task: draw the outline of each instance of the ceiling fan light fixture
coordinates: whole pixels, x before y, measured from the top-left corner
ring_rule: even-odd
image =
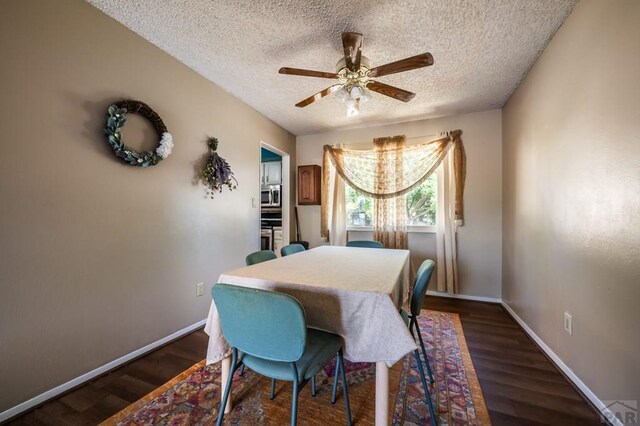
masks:
[[[362,103],[366,103],[371,97],[369,90],[368,91],[365,87],[361,87],[361,91],[360,102]]]
[[[378,81],[378,77],[399,73],[429,66],[434,64],[432,55],[428,52],[372,68],[367,57],[363,56],[361,52],[363,39],[362,34],[353,32],[343,32],[341,36],[343,45],[344,57],[337,62],[335,73],[286,67],[280,68],[279,73],[283,74],[332,79],[337,80],[337,83],[299,102],[295,106],[301,108],[305,107],[336,91],[336,99],[347,106],[347,116],[358,115],[360,103],[368,102],[371,96],[370,91],[404,102],[410,101],[416,94]]]
[[[347,108],[347,117],[351,117],[359,115],[359,108],[356,104],[355,106]]]
[[[359,114],[360,105],[366,103],[371,97],[370,93],[363,84],[356,83],[351,85],[346,84],[337,92],[337,98],[340,102],[344,103],[347,108],[347,117],[352,117]]]
[[[349,95],[350,95],[351,99],[357,99],[362,97],[362,93],[363,91],[360,87],[359,85],[355,85],[351,87]]]
[[[346,88],[347,87],[343,85],[337,92],[335,96],[338,101],[342,103],[346,103],[350,98],[350,95]]]

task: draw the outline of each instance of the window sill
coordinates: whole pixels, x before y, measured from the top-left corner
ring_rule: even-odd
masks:
[[[408,226],[408,233],[429,233],[436,234],[437,230],[436,226]],[[367,227],[347,227],[347,231],[362,232],[370,232],[373,230],[371,226]]]

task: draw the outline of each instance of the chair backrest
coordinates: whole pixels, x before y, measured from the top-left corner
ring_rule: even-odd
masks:
[[[419,315],[421,310],[428,285],[435,267],[435,262],[429,259],[427,259],[422,263],[417,272],[411,300],[411,306],[410,306],[412,315]]]
[[[270,250],[263,250],[261,251],[255,252],[248,255],[245,260],[247,266],[263,262],[277,258],[276,254]]]
[[[289,255],[304,251],[305,251],[305,247],[300,244],[290,244],[281,248],[281,254],[283,257]]]
[[[353,247],[374,248],[384,248],[384,246],[381,242],[377,241],[365,240],[355,240],[347,242],[346,246],[349,247]]]
[[[265,359],[284,362],[293,362],[299,360],[304,352],[306,341],[306,325],[304,309],[296,299],[288,295],[282,293],[219,283],[212,287],[212,296],[219,314],[224,337],[230,345],[248,354]]]

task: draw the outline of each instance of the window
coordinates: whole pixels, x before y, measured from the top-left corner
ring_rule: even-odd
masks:
[[[427,180],[406,195],[407,199],[407,226],[435,226],[436,222],[437,190],[437,173],[433,173]],[[360,194],[348,185],[346,185],[346,201],[347,225],[349,228],[370,227],[372,223],[373,207],[373,198]]]

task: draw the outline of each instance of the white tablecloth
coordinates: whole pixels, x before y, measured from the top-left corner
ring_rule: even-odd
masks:
[[[344,340],[344,355],[348,360],[356,362],[375,362],[384,361],[390,366],[417,347],[398,311],[408,300],[410,291],[410,268],[409,251],[399,250],[323,246],[311,250],[227,272],[220,275],[218,282],[277,291],[289,294],[299,300],[304,307],[308,326],[328,331],[342,336]],[[212,302],[204,331],[210,336],[207,355],[207,364],[219,361],[230,354],[230,349],[223,337],[216,307]]]

